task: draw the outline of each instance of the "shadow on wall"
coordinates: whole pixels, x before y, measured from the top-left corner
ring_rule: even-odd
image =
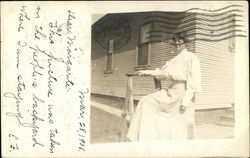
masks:
[[[148,35],[149,41],[153,42],[154,40],[158,41],[179,29],[178,27],[181,23],[184,17],[191,16],[179,12],[178,18],[174,17],[169,19],[170,13],[172,17],[175,13],[159,12],[141,12],[139,13],[127,13],[111,14],[107,14],[92,25],[92,44],[91,48],[92,52],[92,60],[103,57],[107,54],[108,43],[110,40],[114,40],[114,53],[118,53],[125,52],[131,50],[135,50],[138,45],[139,41],[139,31],[141,26],[145,24],[155,24],[150,32],[146,32]]]

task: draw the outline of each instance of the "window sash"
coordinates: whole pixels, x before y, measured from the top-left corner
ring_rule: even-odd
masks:
[[[136,65],[139,66],[147,66],[149,65],[150,51],[150,43],[149,39],[150,33],[149,33],[152,29],[153,28],[153,24],[151,23],[147,23],[149,24],[145,24],[140,27],[139,36],[138,46],[136,60]]]
[[[148,43],[149,42],[149,38],[148,38],[150,34],[149,33],[152,29],[152,23],[148,23],[150,24],[146,24],[140,27],[140,35],[139,42],[140,46],[142,44]]]
[[[113,60],[114,46],[114,39],[112,39],[108,41],[108,44],[107,57],[106,70],[112,70],[113,68]]]
[[[138,49],[137,58],[137,63],[138,67],[140,65],[148,65],[149,51],[149,44],[145,43],[147,44],[140,45]]]

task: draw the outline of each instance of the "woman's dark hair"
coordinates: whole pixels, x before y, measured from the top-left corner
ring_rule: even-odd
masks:
[[[187,37],[187,33],[185,32],[178,32],[174,34],[172,40],[176,42],[176,41],[181,40],[183,40],[185,44],[186,43],[189,42]]]

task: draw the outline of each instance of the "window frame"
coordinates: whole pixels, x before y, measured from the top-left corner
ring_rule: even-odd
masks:
[[[113,69],[114,57],[114,42],[115,44],[114,39],[110,39],[109,41],[108,39],[107,46],[108,44],[107,48],[106,61],[105,74],[112,74],[113,73]],[[110,42],[113,41],[112,51],[110,51]],[[108,68],[108,63],[109,65],[108,61],[111,62],[111,68]],[[108,60],[109,56],[110,53],[111,55],[111,60]]]
[[[150,67],[150,63],[151,53],[151,49],[152,47],[150,41],[144,42],[146,43],[141,43],[141,29],[147,25],[151,25],[149,26],[150,28],[148,29],[152,30],[153,28],[153,23],[145,23],[141,25],[138,28],[139,32],[138,30],[138,43],[136,47],[136,57],[135,61],[136,65],[135,63],[136,66],[134,68],[135,71],[139,70],[143,70],[151,68]],[[147,64],[142,65],[138,65],[139,52],[140,46],[143,46],[141,45],[146,45],[148,46],[147,55]]]

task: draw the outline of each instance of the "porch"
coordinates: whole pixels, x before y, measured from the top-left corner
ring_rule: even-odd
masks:
[[[123,102],[121,99],[113,98],[105,98],[94,96],[92,96],[91,101],[91,140],[90,138],[91,143],[112,143],[119,142],[119,138],[121,133],[122,118],[121,117],[122,111],[120,106],[121,106]],[[231,109],[215,109],[213,110],[200,110],[196,111],[195,116],[195,139],[225,139],[234,137],[234,111]]]

